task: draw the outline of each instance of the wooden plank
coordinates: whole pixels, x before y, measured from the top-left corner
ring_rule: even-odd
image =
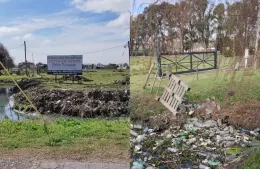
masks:
[[[177,111],[176,111],[165,102],[166,101],[160,100],[161,103],[169,110],[175,115],[177,114]]]
[[[150,92],[151,94],[154,87],[158,74],[159,73],[159,69],[157,69],[155,77],[151,88]]]
[[[154,65],[154,61],[151,66],[147,76],[146,79],[145,83],[143,87],[143,89],[145,89],[148,81],[151,73],[153,69],[155,64]]]

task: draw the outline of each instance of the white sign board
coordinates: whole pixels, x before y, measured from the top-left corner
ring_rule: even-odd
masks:
[[[47,56],[48,74],[69,74],[78,75],[82,75],[82,70],[83,56],[81,55],[49,55],[51,56]]]

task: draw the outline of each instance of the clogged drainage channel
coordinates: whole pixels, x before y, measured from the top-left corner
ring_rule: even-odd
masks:
[[[13,97],[12,99],[11,94],[8,88],[0,88],[0,120],[7,119],[17,121],[21,121],[32,118],[30,116],[24,115],[15,111],[12,109],[13,103]]]
[[[228,163],[239,157],[235,154],[227,154],[229,148],[233,148],[234,146],[243,147],[246,145],[250,145],[249,147],[254,148],[254,143],[251,137],[258,138],[260,135],[258,128],[250,131],[241,130],[227,124],[223,124],[221,120],[204,120],[199,117],[187,117],[177,125],[169,119],[172,119],[167,115],[168,119],[162,118],[166,122],[171,124],[171,125],[163,129],[159,126],[160,124],[152,122],[155,126],[151,126],[147,124],[142,125],[134,124],[131,125],[131,143],[132,165],[131,169],[170,169],[174,168],[179,169],[193,169],[198,168],[203,169],[225,168],[230,164]],[[160,118],[162,115],[151,117],[148,121],[157,121],[152,118]]]

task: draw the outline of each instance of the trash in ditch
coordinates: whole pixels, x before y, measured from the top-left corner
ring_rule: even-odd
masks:
[[[140,162],[133,162],[133,167],[132,165],[131,169],[143,169],[144,167],[142,163]]]
[[[208,164],[214,166],[218,166],[222,164],[219,162],[217,162],[211,161],[209,159]]]
[[[212,169],[210,167],[200,164],[199,167],[199,169]]]
[[[186,161],[184,162],[180,165],[180,169],[192,169],[192,162],[190,161]]]

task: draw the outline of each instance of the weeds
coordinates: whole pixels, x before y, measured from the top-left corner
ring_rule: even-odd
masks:
[[[86,138],[91,138],[96,140],[96,142],[99,142],[100,138],[113,142],[116,145],[124,148],[128,148],[129,135],[126,133],[129,133],[129,125],[130,125],[128,120],[116,121],[94,120],[81,120],[61,119],[45,125],[41,122],[37,121],[28,121],[20,122],[16,121],[6,120],[1,121],[0,130],[0,148],[22,148],[26,147],[33,148],[38,148],[46,146],[69,146],[74,144]]]
[[[236,157],[231,163],[233,162],[242,161],[240,160],[244,161],[244,164],[236,169],[259,169],[260,159],[260,141],[255,139],[251,137],[250,138],[252,141],[252,143],[245,143],[246,147],[236,147],[226,150],[226,153],[229,154],[237,155],[237,159]]]

